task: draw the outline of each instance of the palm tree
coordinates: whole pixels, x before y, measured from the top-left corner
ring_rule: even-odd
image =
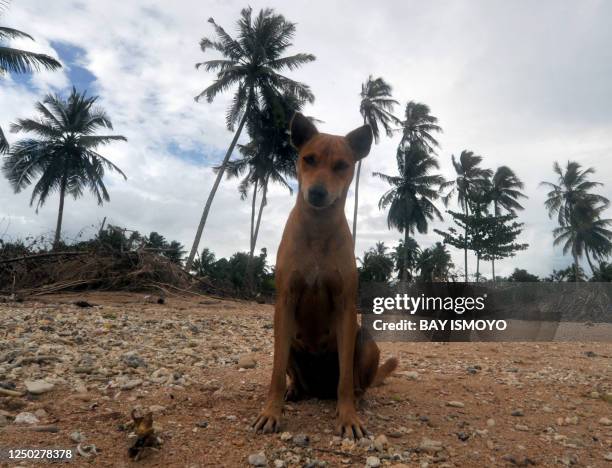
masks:
[[[400,103],[392,98],[392,88],[382,77],[374,78],[370,75],[365,83],[362,83],[360,97],[361,97],[360,110],[364,123],[370,125],[375,143],[378,143],[380,136],[380,126],[389,138],[392,136],[393,132],[392,124],[397,124],[401,121],[392,114],[394,106]],[[353,222],[353,242],[356,242],[359,185],[362,160],[358,161],[355,179],[355,198]]]
[[[451,198],[456,195],[458,202],[466,216],[469,214],[469,209],[470,203],[477,190],[483,186],[492,175],[491,169],[483,169],[479,167],[483,157],[474,154],[473,151],[463,150],[457,160],[452,154],[452,163],[456,173],[456,179],[443,183],[440,189],[445,189],[450,188],[450,191],[442,198],[445,205],[447,206]],[[464,255],[465,282],[468,282],[467,244],[467,226],[466,224]]]
[[[376,172],[372,174],[380,178],[393,187],[382,196],[379,202],[379,209],[389,208],[387,219],[389,228],[395,228],[404,233],[404,245],[409,245],[409,237],[416,230],[420,233],[426,233],[428,229],[428,222],[436,217],[442,221],[442,215],[433,202],[439,198],[439,186],[444,183],[444,178],[438,174],[431,174],[432,170],[439,168],[437,160],[428,150],[418,144],[414,144],[409,147],[404,148],[400,145],[397,154],[399,176],[391,176]],[[404,249],[404,265],[408,266],[408,249]],[[404,267],[402,281],[408,281],[408,269]]]
[[[600,215],[609,205],[609,200],[605,197],[590,192],[591,190],[603,184],[589,180],[589,176],[595,173],[594,168],[582,169],[581,165],[574,161],[568,161],[564,172],[558,162],[553,163],[553,170],[558,176],[557,183],[543,182],[540,185],[550,188],[545,204],[550,217],[556,214],[559,225],[553,232],[555,245],[563,244],[564,254],[571,250],[574,261],[574,277],[579,278],[578,258],[582,256],[585,246],[583,237],[594,236],[591,240],[593,251],[600,258],[600,252],[603,232],[608,223],[600,219]]]
[[[20,119],[10,128],[14,132],[25,132],[35,134],[38,138],[24,138],[13,145],[4,160],[2,170],[17,193],[34,183],[34,179],[38,178],[31,196],[31,205],[37,199],[37,211],[54,191],[59,191],[60,201],[54,243],[55,248],[59,245],[61,232],[65,194],[71,195],[76,199],[83,194],[84,189],[88,188],[100,204],[110,200],[106,187],[103,181],[106,169],[116,171],[126,178],[124,173],[114,164],[96,151],[98,147],[118,140],[127,141],[123,135],[95,135],[99,129],[113,129],[112,124],[106,113],[101,109],[93,107],[98,97],[89,97],[73,88],[67,99],[50,94],[41,102],[37,102],[36,107],[41,117],[37,119]]]
[[[494,213],[495,216],[500,216],[502,208],[509,213],[515,214],[516,210],[523,210],[523,206],[516,200],[527,197],[520,191],[524,188],[524,184],[508,166],[499,166],[491,180],[488,193],[488,196],[493,203]],[[494,282],[496,281],[495,274],[495,259],[492,259],[492,277]]]
[[[253,111],[253,118],[248,121],[249,133],[252,139],[245,145],[238,145],[243,158],[227,162],[227,178],[238,177],[246,173],[239,186],[241,199],[245,200],[248,196],[249,187],[252,187],[251,225],[250,232],[250,260],[253,257],[259,230],[263,209],[267,203],[267,195],[268,185],[270,181],[278,183],[286,187],[292,194],[293,190],[287,179],[296,177],[296,166],[297,152],[290,142],[287,130],[290,120],[294,113],[300,110],[303,104],[295,96],[285,95],[280,99],[266,105],[262,110]],[[263,192],[256,221],[256,204],[258,191]],[[221,166],[216,166],[215,171],[221,170]]]
[[[603,205],[596,206],[592,205],[592,200],[587,199],[578,202],[573,208],[571,217],[566,224],[553,230],[554,245],[563,244],[563,254],[571,252],[574,262],[574,269],[576,273],[579,267],[578,260],[584,254],[593,273],[596,272],[591,260],[591,254],[595,260],[602,261],[612,252],[612,230],[608,229],[612,224],[612,219],[601,219],[601,215],[607,206]]]
[[[210,17],[209,21],[213,26],[218,37],[214,40],[203,38],[200,43],[202,51],[215,50],[223,55],[223,59],[211,60],[196,65],[197,68],[202,67],[207,71],[217,72],[216,80],[196,97],[196,101],[204,97],[210,103],[221,93],[235,87],[236,91],[226,115],[226,123],[229,130],[233,131],[237,122],[238,126],[218,172],[206,202],[186,266],[188,270],[196,254],[202,233],[215,195],[230,157],[247,120],[263,101],[274,99],[285,93],[289,93],[304,101],[312,102],[314,97],[308,86],[293,80],[281,74],[285,70],[293,70],[316,59],[313,55],[301,53],[289,56],[282,56],[290,46],[295,32],[295,24],[288,21],[281,15],[275,14],[273,9],[263,9],[253,20],[251,7],[242,10],[240,18],[237,23],[238,29],[237,39],[231,36]]]
[[[364,253],[363,258],[359,259],[361,266],[359,269],[359,273],[360,281],[365,282],[371,282],[388,283],[393,271],[393,258],[386,253],[388,247],[384,245],[384,242],[377,242],[375,247],[370,249]]]
[[[42,69],[53,70],[61,68],[61,64],[55,59],[47,55],[13,48],[3,44],[6,40],[24,38],[35,40],[28,34],[16,29],[0,26],[0,77],[6,73],[30,73]],[[0,129],[0,154],[5,153],[10,148],[1,127]],[[8,1],[4,2],[0,1],[0,15],[3,11],[2,6],[8,5]]]
[[[407,103],[405,110],[405,119],[402,123],[402,133],[401,146],[409,146],[416,144],[424,148],[428,151],[434,153],[439,144],[433,134],[442,131],[441,127],[437,125],[438,119],[430,114],[430,108],[424,104],[411,101]]]
[[[427,281],[433,282],[438,281],[448,281],[449,272],[454,266],[451,259],[451,254],[446,250],[446,246],[440,242],[436,242],[435,246],[423,250],[418,257],[417,262],[417,267],[420,272],[420,280]]]
[[[568,161],[564,172],[557,161],[553,165],[553,170],[558,176],[557,183],[543,182],[539,185],[552,189],[548,192],[545,204],[551,218],[556,212],[559,225],[563,226],[567,224],[571,218],[573,209],[576,205],[586,199],[590,199],[594,203],[601,203],[607,206],[610,203],[608,199],[599,195],[590,193],[591,190],[604,184],[587,180],[596,171],[591,167],[583,170],[581,165],[574,161]]]
[[[398,278],[406,278],[411,281],[414,277],[413,272],[416,266],[418,257],[421,252],[421,250],[416,240],[409,236],[406,243],[404,239],[400,239],[392,254],[395,264],[395,269],[398,273]],[[404,273],[406,269],[409,270],[407,274]]]

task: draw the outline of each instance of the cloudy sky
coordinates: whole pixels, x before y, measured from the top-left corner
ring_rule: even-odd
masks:
[[[393,85],[395,96],[403,105],[410,99],[428,104],[444,129],[439,154],[442,173],[452,177],[451,156],[466,148],[484,156],[485,167],[511,166],[524,181],[529,198],[519,219],[527,224],[521,240],[531,248],[497,266],[498,274],[507,274],[519,266],[542,276],[571,262],[552,246],[552,224],[543,207],[545,193],[538,182],[553,179],[551,163],[571,159],[596,168],[596,179],[605,184],[600,193],[612,198],[612,3],[605,0],[520,2],[435,0],[430,2],[312,1],[250,1],[252,8],[272,7],[298,25],[292,52],[310,52],[318,59],[289,75],[312,86],[317,101],[304,112],[323,120],[319,130],[342,135],[360,124],[359,87],[369,74],[383,77]],[[105,215],[110,223],[147,233],[154,230],[190,246],[212,179],[211,165],[219,162],[233,135],[224,127],[224,112],[231,95],[222,96],[213,103],[195,103],[193,98],[215,78],[193,65],[206,59],[197,45],[203,36],[212,36],[211,17],[231,32],[244,2],[221,0],[88,0],[14,0],[0,19],[0,24],[24,30],[35,37],[36,43],[17,41],[13,45],[50,53],[64,63],[63,71],[39,73],[30,77],[0,77],[0,125],[6,130],[16,118],[34,116],[33,104],[49,92],[65,93],[72,84],[97,95],[112,118],[116,130],[130,140],[107,147],[103,152],[128,174],[127,182],[113,175],[107,178],[112,201],[99,208],[91,197],[66,201],[65,237],[91,236]],[[358,255],[379,240],[394,246],[401,234],[390,230],[376,204],[387,187],[370,175],[373,170],[393,174],[398,137],[382,140],[365,161],[361,184]],[[248,248],[249,204],[240,200],[236,182],[223,180],[201,243],[223,256]],[[0,178],[0,236],[10,240],[53,233],[57,211],[57,196],[37,213],[29,206],[29,191],[15,195],[4,178]],[[273,188],[265,213],[258,247],[267,247],[274,258],[284,222],[295,199],[281,188]],[[432,232],[416,237],[421,246],[429,246],[440,237]],[[352,220],[352,191],[347,202],[347,216]],[[453,251],[456,265],[462,266],[462,253]],[[490,275],[489,265],[483,266],[484,275]]]

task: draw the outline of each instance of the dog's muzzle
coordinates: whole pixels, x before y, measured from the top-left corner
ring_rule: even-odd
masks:
[[[310,187],[308,191],[308,201],[313,207],[321,208],[325,206],[328,197],[328,193],[325,187],[321,185],[315,185]]]

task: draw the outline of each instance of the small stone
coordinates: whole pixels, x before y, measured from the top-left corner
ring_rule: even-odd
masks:
[[[267,466],[267,459],[264,453],[260,452],[261,453],[253,454],[249,455],[248,459],[248,463],[253,466]]]
[[[15,420],[14,419],[15,424],[35,424],[39,423],[39,419],[32,413],[28,412],[23,412],[16,415]]]
[[[161,405],[152,405],[149,407],[149,411],[155,414],[156,413],[161,413],[165,411],[166,409],[166,407]]]
[[[384,452],[384,451],[388,446],[389,445],[387,437],[383,434],[382,434],[378,436],[377,436],[374,441],[374,448],[379,452]]]
[[[252,355],[244,355],[239,358],[237,365],[238,369],[252,369],[256,367],[256,361],[253,357]]]
[[[127,366],[133,368],[146,367],[146,363],[145,363],[144,359],[134,352],[128,352],[121,357],[122,362]]]
[[[143,383],[142,379],[132,379],[134,380],[129,380],[120,386],[121,390],[129,390],[133,389],[137,387]]]
[[[209,424],[208,421],[203,420],[195,423],[196,426],[200,428],[207,428]]]
[[[599,424],[603,425],[604,426],[612,426],[612,420],[606,417],[601,417],[603,418],[599,419]]]
[[[612,452],[606,452],[608,453],[604,454],[604,460],[608,461],[612,461]]]
[[[516,430],[525,432],[529,431],[529,427],[525,425],[519,424],[518,424],[514,426]]]
[[[366,460],[366,467],[371,468],[376,468],[380,467],[381,463],[380,459],[378,457],[374,456],[368,456]]]
[[[54,384],[46,381],[47,380],[35,380],[33,381],[25,381],[24,383],[28,392],[34,395],[37,395],[49,392],[54,389]]]
[[[459,401],[449,401],[445,404],[450,407],[460,408],[464,408],[464,403]]]
[[[273,464],[275,468],[282,468],[286,467],[286,465],[285,461],[280,459],[275,459],[277,460],[274,460]]]
[[[522,409],[518,409],[511,412],[511,415],[515,417],[523,417],[524,415],[524,411]]]
[[[414,380],[418,380],[419,376],[419,373],[415,371],[403,371],[405,372],[400,372],[397,374],[402,375],[409,379]]]
[[[419,450],[424,452],[431,453],[435,453],[441,451],[443,448],[441,442],[424,437],[421,441],[419,446]]]
[[[464,442],[468,440],[470,436],[468,433],[464,432],[458,432],[457,435],[459,439],[460,440]]]
[[[285,442],[290,441],[293,437],[293,435],[289,432],[285,432],[287,431],[280,433],[280,440]]]
[[[298,434],[293,437],[293,441],[296,445],[304,447],[309,445],[310,440],[308,435],[304,434]]]
[[[70,439],[77,444],[83,442],[85,439],[85,437],[81,432],[77,431],[73,431],[70,435]]]
[[[496,423],[494,419],[493,418],[489,418],[486,423],[488,427],[494,427]]]

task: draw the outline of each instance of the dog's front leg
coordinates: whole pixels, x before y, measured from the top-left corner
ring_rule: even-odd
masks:
[[[338,420],[337,432],[341,437],[360,438],[368,433],[357,414],[355,406],[354,383],[354,365],[355,343],[357,332],[356,310],[355,304],[345,297],[343,301],[338,301],[337,305],[342,308],[338,320],[337,340],[340,374],[339,379],[337,408]]]
[[[286,388],[286,378],[290,349],[291,338],[294,332],[295,324],[295,312],[299,296],[301,292],[300,283],[300,277],[292,278],[290,286],[284,291],[280,292],[275,305],[274,324],[274,345],[273,370],[267,399],[263,410],[253,424],[255,431],[261,431],[265,433],[278,432],[280,428],[280,422]]]

